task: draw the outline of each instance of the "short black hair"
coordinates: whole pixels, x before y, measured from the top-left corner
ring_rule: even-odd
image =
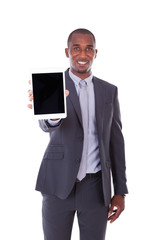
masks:
[[[96,42],[94,34],[90,31],[86,29],[82,28],[78,28],[80,29],[77,29],[71,32],[69,36],[67,42],[68,47],[69,45],[69,43],[73,34],[75,33],[82,34],[88,34],[92,35],[95,45],[96,43]]]

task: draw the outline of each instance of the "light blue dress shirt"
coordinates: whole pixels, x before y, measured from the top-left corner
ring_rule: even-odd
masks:
[[[96,124],[95,107],[95,98],[93,80],[92,82],[93,75],[91,74],[88,78],[84,79],[87,83],[88,98],[89,108],[89,118],[88,137],[88,150],[87,169],[87,173],[95,173],[101,170],[100,159],[99,155],[98,136]],[[79,82],[82,81],[80,80],[82,79],[75,75],[69,70],[69,73],[70,77],[73,81],[74,82],[77,93],[78,97],[79,96],[80,88]],[[59,122],[60,120],[55,121],[49,120],[48,119],[49,124],[53,126],[56,126]]]

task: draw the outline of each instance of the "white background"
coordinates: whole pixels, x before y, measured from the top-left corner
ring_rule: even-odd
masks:
[[[160,121],[159,106],[160,100],[159,96],[160,89],[159,85],[160,77],[160,6],[158,0],[136,0],[132,1],[128,0],[90,1],[83,0],[77,1],[30,0],[26,1],[21,0],[8,0],[0,2],[0,83],[1,87],[0,96],[1,111],[0,124],[1,147],[0,170],[0,238],[4,240],[12,239],[21,240],[43,240],[43,235],[41,225],[41,196],[39,192],[34,191],[36,179],[42,157],[50,136],[40,130],[37,121],[32,118],[31,110],[27,109],[28,99],[28,81],[30,77],[29,72],[30,68],[53,67],[61,66],[68,67],[69,63],[64,54],[64,50],[69,33],[73,30],[80,27],[88,28],[95,34],[97,41],[98,55],[93,66],[93,74],[118,86],[119,90],[119,96],[123,126],[123,132],[125,137],[128,186],[130,194],[126,197],[126,209],[115,223],[108,225],[106,239],[114,240],[118,237],[123,240],[148,239],[160,240],[159,227],[160,180],[159,176],[160,148]],[[72,239],[79,239],[77,220],[75,217]]]

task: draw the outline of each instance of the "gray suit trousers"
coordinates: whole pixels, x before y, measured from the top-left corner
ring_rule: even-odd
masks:
[[[107,223],[108,208],[104,204],[104,200],[102,186],[102,180],[101,174],[88,176],[80,182],[76,182],[72,190],[67,199],[61,199],[56,196],[44,194],[42,193],[43,197],[42,210],[43,228],[45,240],[70,240],[75,212],[77,213],[79,228],[79,233],[77,232],[77,239],[84,240],[104,240],[106,231]],[[78,236],[80,232],[80,237]]]

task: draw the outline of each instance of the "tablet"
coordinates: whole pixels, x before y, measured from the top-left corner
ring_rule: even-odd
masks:
[[[66,113],[66,105],[65,84],[65,77],[64,72],[63,70],[58,68],[58,69],[53,68],[51,69],[32,69],[31,72],[32,85],[33,97],[33,110],[34,116],[38,119],[52,119],[65,118],[67,114]]]

